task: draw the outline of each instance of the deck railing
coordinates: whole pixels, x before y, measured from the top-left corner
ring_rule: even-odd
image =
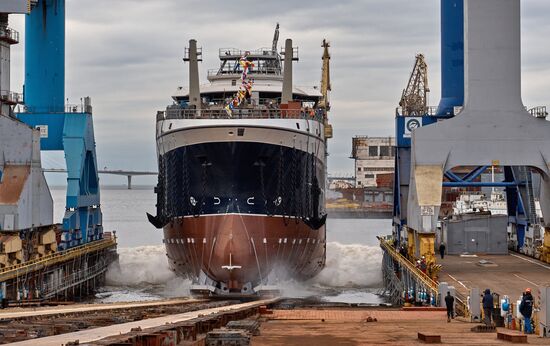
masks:
[[[24,112],[29,113],[60,113],[58,114],[67,113],[87,113],[91,114],[93,109],[91,105],[83,104],[67,104],[57,107],[38,107],[24,106]]]
[[[19,32],[11,28],[7,27],[0,27],[0,40],[6,40],[11,43],[18,43],[20,35]]]
[[[13,92],[8,90],[0,90],[0,101],[11,104],[16,104],[23,103],[23,95],[20,93]]]
[[[234,75],[235,79],[239,79],[243,70],[240,67],[236,69],[230,67],[226,67],[222,69],[209,69],[207,72],[207,77],[211,78],[214,77],[226,77],[230,75]],[[252,77],[260,75],[267,75],[271,76],[278,75],[282,75],[282,72],[280,68],[272,67],[266,67],[263,66],[259,67],[255,67],[249,70],[248,74]]]
[[[244,55],[248,52],[249,56],[276,57],[278,52],[273,52],[271,48],[262,48],[254,50],[244,50],[233,48],[219,48],[219,58],[232,57],[240,57]]]
[[[174,109],[168,109],[165,111],[159,111],[157,114],[157,121],[173,119],[301,119],[323,121],[323,112],[320,110],[307,112],[304,110],[288,110],[261,108],[239,109],[233,110],[232,115],[228,114],[225,109],[205,109],[201,110],[176,108]]]

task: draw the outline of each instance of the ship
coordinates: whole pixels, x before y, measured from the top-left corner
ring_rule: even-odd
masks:
[[[328,42],[323,39],[322,74],[320,86],[305,87],[293,86],[292,62],[298,60],[298,48],[292,46],[292,39],[286,39],[284,50],[277,51],[279,28],[277,24],[272,47],[253,50],[219,48],[220,67],[207,73],[208,83],[199,84],[198,62],[202,60],[202,49],[191,39],[183,60],[189,63],[189,88],[177,88],[172,104],[156,116],[156,140],[159,175],[155,191],[157,199],[156,216],[148,214],[149,221],[164,232],[164,243],[170,267],[177,275],[192,280],[192,294],[215,296],[262,296],[279,291],[281,282],[288,279],[305,280],[313,277],[323,269],[326,259],[326,217],[325,200],[327,141],[332,135],[332,128],[328,121],[330,80]]]

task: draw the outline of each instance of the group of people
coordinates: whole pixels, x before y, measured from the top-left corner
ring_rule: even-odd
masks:
[[[523,293],[521,302],[519,306],[519,311],[524,318],[524,330],[527,335],[533,333],[531,317],[533,313],[534,301],[530,288],[527,288]],[[487,288],[484,292],[482,300],[482,304],[484,316],[484,323],[489,326],[492,325],[492,318],[494,306],[494,299],[489,288]],[[448,291],[445,300],[447,312],[447,320],[449,323],[453,317],[454,319],[454,305],[455,299]]]

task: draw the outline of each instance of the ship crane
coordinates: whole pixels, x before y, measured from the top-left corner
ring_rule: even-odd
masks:
[[[418,54],[416,57],[415,64],[407,85],[403,92],[399,105],[402,107],[402,115],[417,115],[419,116],[427,114],[427,96],[429,92],[428,79],[428,71],[426,62],[423,54]]]
[[[328,98],[328,92],[331,91],[330,74],[330,55],[328,49],[330,46],[329,42],[324,39],[321,46],[324,50],[322,58],[323,63],[322,67],[321,90],[322,97],[319,103],[319,106],[327,111],[331,110],[330,109],[330,104]]]
[[[273,53],[277,53],[277,46],[279,38],[279,23],[277,23],[276,26],[274,34],[274,36],[272,44],[272,51]]]
[[[323,110],[324,117],[325,135],[326,138],[332,138],[332,125],[328,123],[327,113],[330,109],[329,95],[329,91],[331,91],[330,72],[330,54],[328,49],[330,46],[329,42],[325,39],[323,39],[322,46],[320,46],[324,48],[322,59],[323,63],[322,65],[321,88],[321,98],[319,102],[318,107]]]

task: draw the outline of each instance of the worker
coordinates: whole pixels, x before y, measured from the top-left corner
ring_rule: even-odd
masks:
[[[446,247],[445,245],[442,241],[439,247],[439,251],[441,259],[445,259],[444,258]]]
[[[454,317],[454,298],[451,294],[449,290],[445,299],[445,300],[447,311],[447,321],[449,324]]]
[[[519,309],[520,313],[524,316],[525,329],[525,334],[531,334],[532,332],[531,318],[532,316],[534,301],[534,299],[531,293],[531,289],[527,288],[520,304]]]
[[[428,272],[427,271],[427,262],[425,256],[422,256],[420,264],[420,270],[424,273]]]
[[[407,252],[405,247],[404,246],[400,246],[399,252],[402,256],[406,258],[407,256]]]
[[[490,289],[487,288],[484,292],[484,295],[482,301],[483,308],[485,319],[485,323],[488,327],[492,324],[491,321],[492,312],[493,308],[493,297],[492,297]]]

